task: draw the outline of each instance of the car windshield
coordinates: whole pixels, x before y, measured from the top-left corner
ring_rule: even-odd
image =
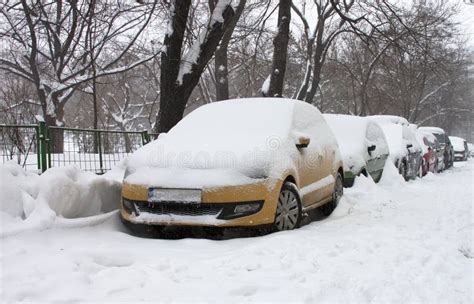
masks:
[[[444,134],[434,133],[435,136],[440,144],[444,145],[446,143],[445,140],[445,136]]]
[[[196,109],[175,126],[165,137],[167,142],[180,150],[193,151],[219,151],[246,152],[255,148],[266,149],[268,145],[281,143],[288,135],[292,120],[293,103],[281,99],[273,100],[254,98],[256,99],[226,101],[207,105]]]

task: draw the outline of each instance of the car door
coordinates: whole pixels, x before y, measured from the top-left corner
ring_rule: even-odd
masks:
[[[308,137],[310,140],[308,147],[298,149],[298,170],[300,192],[303,206],[309,206],[319,202],[332,194],[335,179],[334,177],[332,165],[335,155],[334,145],[335,139],[318,109],[311,105],[298,103],[294,112],[293,127],[293,136],[296,143],[300,137]]]
[[[367,171],[376,182],[380,180],[383,170],[386,161],[388,157],[388,146],[383,131],[379,125],[375,122],[369,121],[367,127],[366,138],[367,148],[375,146],[375,149],[369,153],[368,149],[366,152],[368,154],[367,167]]]

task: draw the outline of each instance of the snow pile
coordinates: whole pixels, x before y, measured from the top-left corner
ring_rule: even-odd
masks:
[[[406,183],[404,179],[399,173],[398,168],[396,168],[393,162],[385,162],[385,164],[381,179],[380,178],[379,184],[382,186],[388,187],[392,187],[398,189],[405,186]]]
[[[111,179],[84,172],[75,167],[53,168],[48,170],[40,176],[26,172],[19,166],[13,163],[0,165],[0,217],[3,222],[1,234],[9,234],[28,229],[43,229],[54,225],[57,217],[69,219],[92,216],[113,211],[119,207],[121,184]]]

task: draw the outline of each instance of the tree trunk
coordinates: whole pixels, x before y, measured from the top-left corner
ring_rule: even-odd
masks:
[[[272,66],[272,70],[270,76],[270,84],[267,92],[262,92],[264,96],[273,97],[280,97],[283,95],[284,79],[286,70],[289,35],[289,30],[291,18],[291,0],[279,0],[278,27],[278,32],[273,41],[274,49]]]
[[[182,117],[184,110],[184,105],[178,104],[177,100],[177,96],[176,84],[180,67],[182,47],[189,11],[191,4],[191,0],[174,0],[174,13],[170,21],[170,27],[172,32],[165,35],[163,47],[166,49],[161,53],[161,74],[160,79],[161,83],[160,100],[160,107],[155,127],[157,132],[168,132]]]
[[[246,4],[246,0],[240,0],[239,4],[236,9],[233,17],[229,24],[229,25],[224,34],[221,42],[215,53],[215,68],[216,90],[216,101],[229,99],[228,69],[228,46],[235,28],[240,17],[243,11]]]
[[[64,153],[64,131],[61,129],[53,129],[49,128],[48,131],[50,143],[49,142],[50,153],[59,154]],[[57,100],[57,97],[52,97],[57,101],[53,101],[54,107],[54,115],[48,114],[48,111],[44,112],[45,123],[47,127],[56,127],[63,124],[64,112],[64,105],[59,103]]]
[[[220,42],[234,15],[233,7],[229,5],[222,11],[223,23],[216,20],[210,20],[206,35],[204,41],[194,41],[200,45],[193,45],[191,48],[199,47],[199,54],[193,61],[189,70],[182,70],[182,79],[178,79],[178,75],[180,74],[181,52],[183,37],[186,27],[186,21],[191,0],[175,1],[175,13],[172,18],[172,22],[173,34],[165,36],[164,45],[167,51],[162,53],[160,106],[156,126],[157,133],[167,132],[182,119],[187,102],[191,94],[198,83],[201,76],[207,64],[214,54]]]

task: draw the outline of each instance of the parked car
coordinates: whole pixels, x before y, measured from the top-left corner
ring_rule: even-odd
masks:
[[[289,99],[275,98],[254,98],[223,101],[202,106],[190,113],[166,134],[162,134],[154,141],[136,151],[129,159],[123,183],[121,214],[123,222],[132,229],[142,225],[177,226],[257,227],[267,225],[278,231],[298,228],[304,212],[317,207],[323,214],[329,215],[337,205],[343,193],[343,167],[336,139],[319,110],[308,103]]]
[[[370,116],[373,120],[377,121],[382,128],[389,147],[389,157],[393,162],[405,180],[414,179],[418,176],[422,176],[422,170],[421,166],[422,160],[422,152],[421,147],[417,141],[414,126],[411,126],[405,118],[387,115],[378,115],[374,116]]]
[[[450,142],[451,142],[453,146],[454,156],[454,161],[465,161],[468,159],[469,153],[469,149],[466,140],[462,138],[453,136],[449,136]]]
[[[425,176],[428,172],[437,173],[438,171],[438,154],[437,154],[440,150],[439,144],[435,136],[429,132],[425,132],[418,130],[416,134],[419,143],[422,149],[423,156],[422,163],[422,175]]]
[[[423,131],[429,132],[436,136],[440,145],[442,153],[443,153],[444,167],[443,169],[447,169],[451,167],[452,167],[454,159],[454,153],[453,148],[448,136],[443,129],[436,127],[420,127],[419,129]]]
[[[355,177],[361,174],[368,176],[370,175],[376,183],[380,180],[386,160],[388,157],[388,145],[381,127],[374,121],[367,117],[361,117],[349,115],[329,114],[323,114],[323,115],[336,137],[342,158],[344,170],[344,185],[349,188],[354,184]]]

